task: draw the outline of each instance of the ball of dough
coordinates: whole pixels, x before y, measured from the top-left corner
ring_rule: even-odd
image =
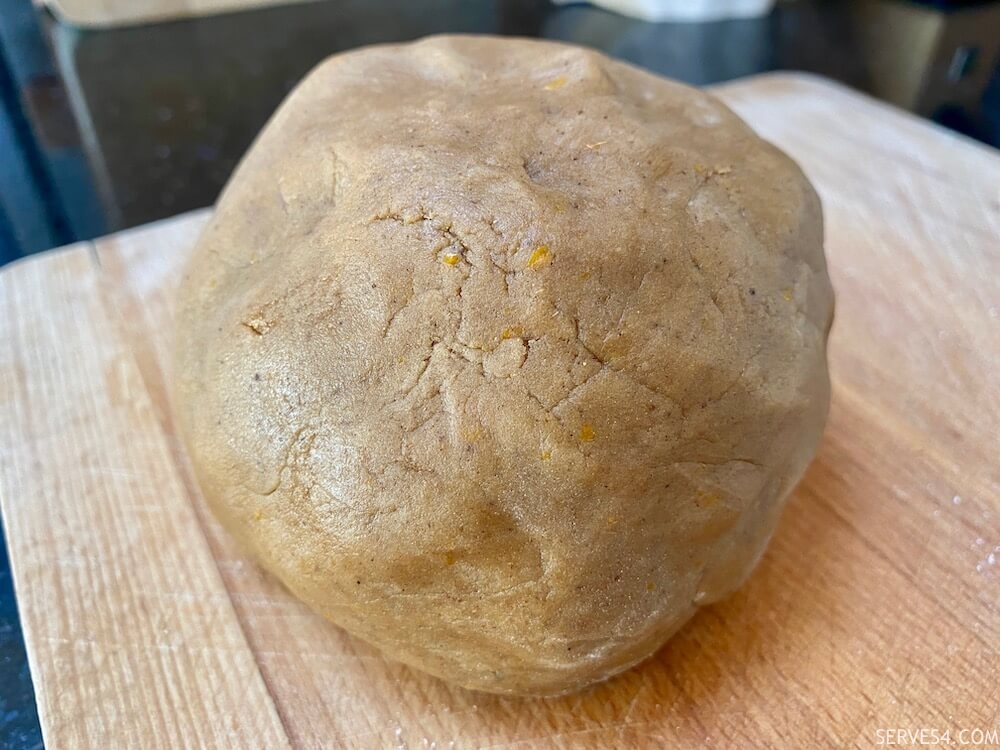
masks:
[[[540,41],[441,36],[407,45],[372,47],[332,57],[308,76],[276,114],[228,184],[185,275],[178,313],[176,414],[204,495],[227,529],[306,604],[393,658],[467,687],[502,693],[558,695],[606,678],[648,657],[697,610],[739,587],[762,553],[786,498],[815,451],[830,400],[824,348],[832,314],[818,198],[800,170],[713,97],[583,49]]]

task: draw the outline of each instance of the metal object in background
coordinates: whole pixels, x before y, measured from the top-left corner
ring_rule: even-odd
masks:
[[[27,0],[0,0],[0,264],[21,256],[103,232],[106,226],[93,193],[89,169],[81,149],[73,116],[65,100],[64,91],[39,28],[35,10]]]

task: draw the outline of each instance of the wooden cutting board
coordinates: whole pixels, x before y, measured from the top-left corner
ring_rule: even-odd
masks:
[[[376,651],[310,613],[238,551],[207,512],[174,435],[167,394],[173,287],[206,214],[198,213],[31,258],[0,273],[0,490],[18,599],[46,744],[57,748],[695,748],[873,748],[892,738],[883,729],[948,730],[957,745],[960,730],[1000,730],[1000,158],[996,153],[819,79],[779,74],[720,88],[722,97],[761,132],[797,158],[817,186],[825,204],[828,258],[839,300],[830,346],[834,404],[824,442],[757,571],[737,596],[702,612],[651,661],[593,690],[563,699],[519,700],[466,692],[383,660]]]
[[[297,2],[302,0],[32,0],[38,4],[48,5],[61,20],[74,26],[101,28],[149,23],[188,17],[212,15],[270,5],[276,5]]]

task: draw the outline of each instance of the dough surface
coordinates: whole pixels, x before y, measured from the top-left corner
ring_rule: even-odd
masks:
[[[821,204],[801,170],[711,96],[580,48],[539,41],[439,36],[408,45],[372,47],[335,56],[315,69],[274,116],[227,187],[187,269],[179,301],[175,400],[179,425],[206,499],[228,530],[306,604],[391,657],[467,687],[501,693],[554,694],[575,690],[627,668],[650,655],[698,609],[738,588],[763,552],[785,500],[814,454],[830,401],[825,348],[834,302],[823,255]]]

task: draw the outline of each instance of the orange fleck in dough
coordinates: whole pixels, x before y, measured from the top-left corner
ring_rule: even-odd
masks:
[[[547,245],[542,245],[538,246],[533,252],[530,257],[527,265],[529,269],[545,263],[550,259],[550,251]]]
[[[535,40],[448,36],[346,52],[317,67],[285,103],[234,174],[188,262],[176,310],[174,420],[207,500],[221,522],[308,605],[392,658],[474,690],[521,695],[558,695],[602,681],[655,652],[700,607],[718,601],[738,587],[760,558],[789,492],[817,446],[830,399],[825,354],[833,298],[823,265],[821,206],[802,171],[709,94],[653,76],[584,48]],[[721,289],[748,295],[728,305]]]

